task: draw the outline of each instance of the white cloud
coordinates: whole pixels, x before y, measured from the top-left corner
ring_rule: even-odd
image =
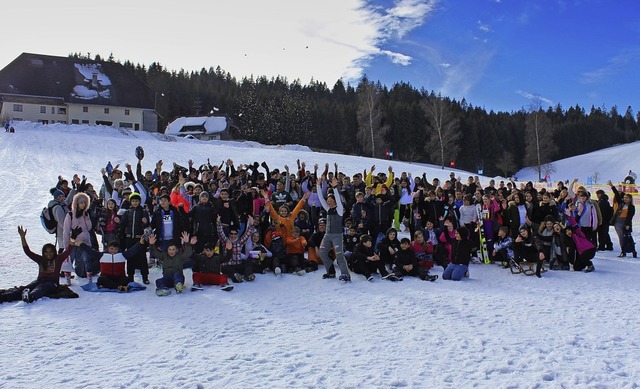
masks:
[[[399,53],[394,52],[387,50],[381,50],[381,53],[386,55],[391,59],[392,63],[398,64],[403,66],[407,66],[411,64],[412,57]]]
[[[591,84],[605,82],[609,80],[609,78],[613,77],[619,74],[624,67],[632,63],[637,62],[640,58],[640,49],[627,49],[608,60],[606,65],[594,70],[585,72],[581,74],[581,84]]]
[[[529,100],[534,101],[536,100],[546,104],[549,106],[553,106],[555,104],[552,100],[542,96],[538,94],[533,93],[521,90],[517,90],[516,93],[521,96]]]
[[[440,63],[439,67],[440,66],[444,68],[448,68],[452,65],[449,63]]]
[[[491,32],[491,26],[488,24],[484,23],[480,20],[477,21],[478,27],[479,29],[484,32]]]
[[[3,11],[9,14],[29,14],[28,33],[4,43],[0,58],[0,68],[7,64],[23,51],[64,56],[74,52],[108,55],[112,52],[116,58],[148,65],[155,61],[172,70],[198,70],[218,65],[238,78],[251,75],[286,76],[289,80],[298,79],[305,83],[312,79],[324,81],[331,85],[340,78],[351,80],[359,78],[374,57],[384,55],[394,63],[405,66],[411,63],[412,58],[404,53],[392,52],[384,45],[422,25],[439,0],[397,0],[388,8],[372,8],[366,0],[281,0],[277,2],[246,0],[200,2],[192,6],[189,0],[179,4],[144,0],[113,0],[106,6],[78,0],[67,0],[63,6],[42,0],[32,0],[28,6],[15,1],[4,6]],[[3,26],[6,31],[22,31],[25,27],[22,18],[5,18]],[[51,31],[74,39],[57,40],[55,45],[43,38]],[[95,23],[97,15],[101,21],[118,20],[118,27],[109,23]]]

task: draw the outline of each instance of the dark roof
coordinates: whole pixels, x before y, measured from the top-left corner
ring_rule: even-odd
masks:
[[[82,59],[23,53],[8,65],[0,71],[0,94],[21,95],[61,98],[68,103],[102,105],[154,109],[154,104],[152,93],[145,83],[131,70],[118,63],[97,61]],[[93,73],[98,74],[99,84],[92,83],[91,70],[85,71],[84,76],[78,68],[93,69]]]
[[[0,92],[0,97],[3,102],[18,103],[23,103],[45,105],[65,105],[64,99],[60,98],[43,97],[35,96],[27,96],[21,95],[1,94]]]

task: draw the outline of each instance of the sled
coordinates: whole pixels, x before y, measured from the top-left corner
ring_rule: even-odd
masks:
[[[526,261],[521,262],[516,266],[512,260],[510,263],[510,270],[512,274],[524,274],[528,276],[535,275],[536,262],[532,262]],[[540,273],[546,272],[548,270],[543,266]]]

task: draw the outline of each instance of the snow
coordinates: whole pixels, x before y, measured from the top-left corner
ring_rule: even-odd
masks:
[[[86,82],[91,82],[94,74],[97,74],[98,83],[103,87],[111,86],[110,78],[103,73],[102,72],[102,66],[99,64],[77,64],[73,64],[77,70],[82,74]]]
[[[590,176],[595,183],[604,184],[610,179],[614,183],[623,181],[629,170],[638,171],[640,160],[638,153],[640,146],[640,142],[624,144],[589,153],[564,159],[553,162],[556,172],[551,174],[551,181],[564,180],[572,180],[577,177],[580,182],[587,183]],[[539,176],[533,168],[524,168],[515,175],[519,181],[537,181]]]
[[[172,135],[198,133],[200,135],[201,131],[186,131],[181,132],[182,128],[186,126],[204,126],[207,134],[212,134],[224,131],[227,127],[227,117],[204,116],[206,117],[180,117],[169,123],[165,132],[167,134]]]
[[[639,387],[640,378],[639,298],[640,261],[632,258],[618,259],[615,252],[598,252],[593,273],[547,271],[541,279],[512,274],[496,265],[471,265],[470,280],[423,282],[415,278],[396,283],[375,279],[371,284],[355,273],[351,285],[321,278],[322,271],[299,276],[259,275],[254,283],[237,284],[233,292],[220,292],[216,287],[159,298],[153,288],[130,294],[86,293],[77,284],[72,287],[81,297],[73,300],[41,300],[29,305],[21,302],[0,304],[0,348],[0,387],[35,388],[46,382],[49,387],[91,388],[202,388],[303,387],[307,388],[472,387],[502,388],[559,387]],[[125,131],[102,126],[42,125],[16,121],[14,134],[0,132],[0,214],[1,288],[27,284],[36,277],[37,267],[23,255],[15,226],[22,224],[28,231],[27,238],[35,252],[53,238],[40,227],[39,212],[51,198],[49,191],[58,176],[87,175],[94,185],[99,186],[100,169],[107,163],[135,163],[134,150],[139,144],[145,148],[144,169],[151,169],[157,159],[184,164],[192,157],[197,165],[210,158],[213,164],[231,158],[237,164],[266,160],[271,168],[294,167],[298,158],[312,168],[314,163],[338,163],[341,170],[352,174],[376,165],[377,170],[405,171],[445,179],[450,171],[428,166],[312,152],[302,147],[247,147],[239,142],[181,140],[167,135]],[[637,164],[638,154],[619,151],[606,150],[599,168],[605,180],[619,178]],[[561,177],[582,177],[591,172],[584,168],[599,152],[556,165]],[[187,289],[191,286],[191,271],[186,269]],[[156,268],[151,273],[152,281],[161,274]]]
[[[90,89],[83,85],[76,85],[73,90],[73,93],[75,97],[82,99],[90,100],[93,99],[98,98],[99,95],[97,91],[95,90]]]

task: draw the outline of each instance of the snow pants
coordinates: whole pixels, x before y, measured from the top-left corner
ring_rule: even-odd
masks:
[[[329,257],[329,253],[332,248],[335,249],[335,257],[341,273],[345,275],[349,275],[349,271],[343,249],[343,235],[340,233],[326,233],[321,243],[319,253],[325,267],[327,273],[330,273],[333,262]]]

